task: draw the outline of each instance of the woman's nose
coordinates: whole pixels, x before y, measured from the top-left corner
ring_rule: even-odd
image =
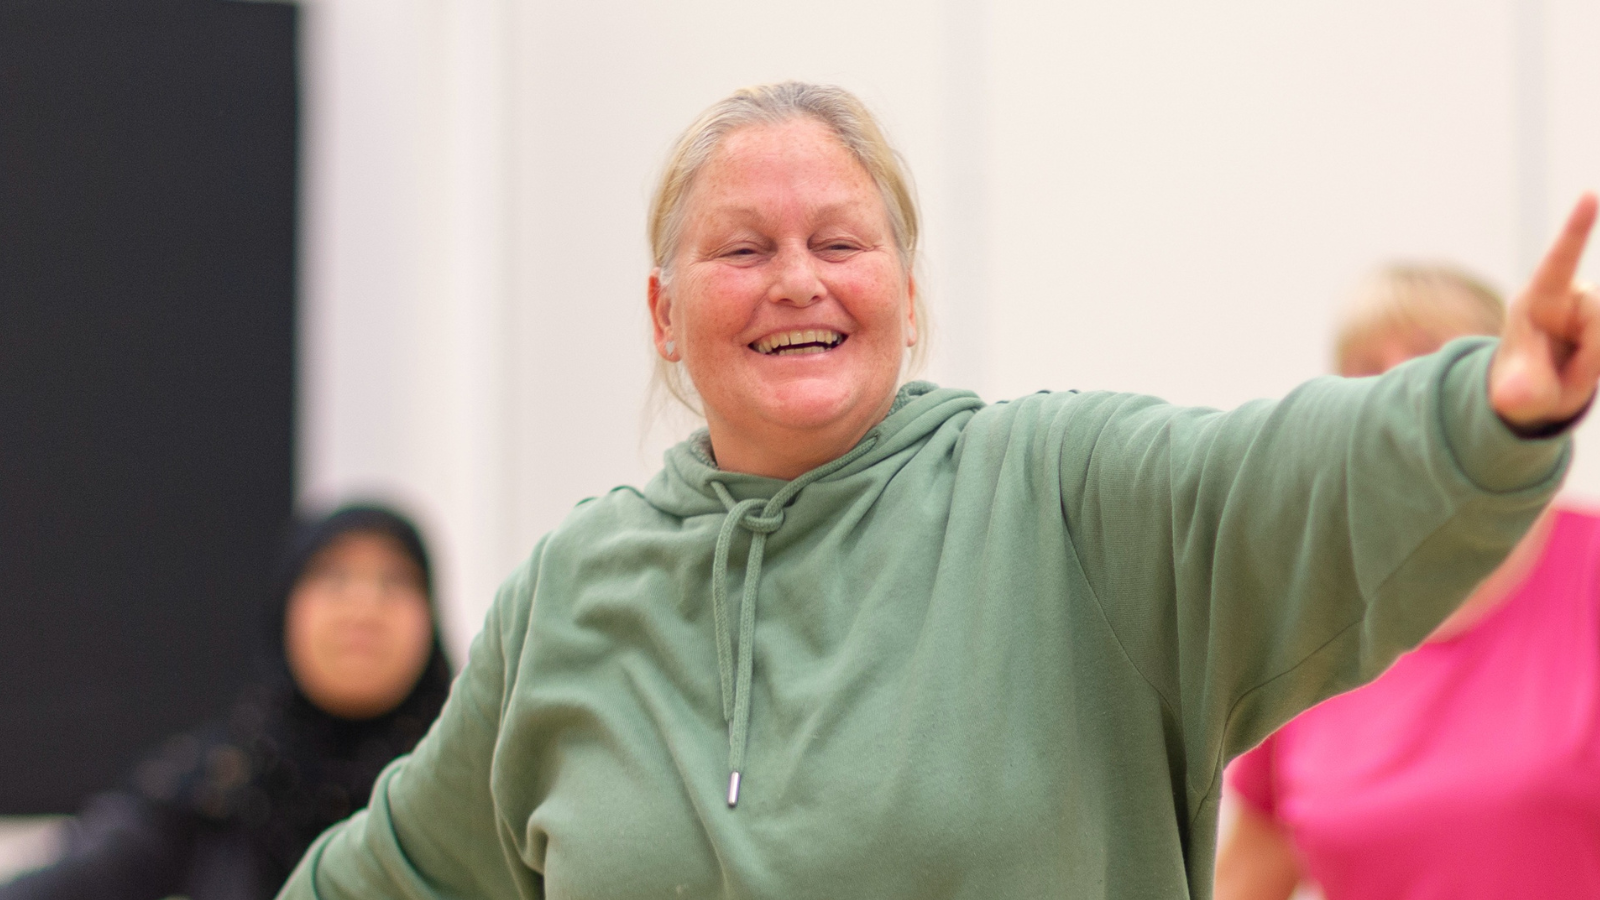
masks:
[[[776,303],[786,303],[800,307],[806,307],[822,300],[826,293],[826,288],[817,269],[818,262],[808,248],[783,248],[775,261],[777,269],[769,296],[770,301]]]

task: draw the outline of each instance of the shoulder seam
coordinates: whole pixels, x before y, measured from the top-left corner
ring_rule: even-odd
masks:
[[[1323,643],[1285,670],[1267,678],[1240,693],[1230,706],[1224,718],[1222,732],[1225,736],[1239,706],[1250,696],[1281,678],[1290,675],[1305,665],[1330,645],[1361,624],[1366,618],[1365,611],[1353,621],[1338,630]],[[1445,528],[1450,520],[1456,518],[1454,513],[1447,520],[1434,528],[1414,546],[1394,567],[1375,589],[1375,593],[1381,593],[1384,587],[1428,541]],[[1199,802],[1191,822],[1215,791],[1219,780],[1216,775],[1222,768],[1218,764],[1223,749],[1220,743],[1216,749],[1217,759],[1212,766],[1213,778]],[[1364,608],[1370,612],[1370,605]]]
[[[1127,648],[1105,608],[1103,603],[1078,557],[1075,544],[1069,545],[1075,562],[1080,570],[1085,573],[1084,582],[1094,603],[1096,608],[1117,646],[1120,653],[1132,668],[1156,695],[1168,712],[1181,727],[1182,721],[1176,706],[1144,671]]]
[[[1222,734],[1227,735],[1231,723],[1239,706],[1252,695],[1278,680],[1290,676],[1329,646],[1339,640],[1347,633],[1361,624],[1365,617],[1362,616],[1339,629],[1322,644],[1317,647],[1292,666],[1260,682],[1241,693],[1229,707],[1223,721]],[[1214,774],[1221,771],[1220,759],[1223,744],[1219,743],[1216,749],[1216,760],[1211,767],[1213,777],[1206,790],[1201,796],[1189,820],[1192,825],[1215,791],[1220,780]]]

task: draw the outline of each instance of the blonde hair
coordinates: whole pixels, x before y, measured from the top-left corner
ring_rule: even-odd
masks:
[[[1438,264],[1395,263],[1382,267],[1365,280],[1344,312],[1335,341],[1335,364],[1337,371],[1344,372],[1361,350],[1375,342],[1400,333],[1422,333],[1440,344],[1464,335],[1498,335],[1503,329],[1506,307],[1499,293],[1480,278],[1454,266]]]
[[[857,96],[840,87],[789,81],[741,88],[705,110],[678,138],[661,173],[650,207],[648,233],[654,266],[659,267],[663,284],[669,281],[682,230],[686,203],[698,175],[730,133],[746,127],[778,124],[806,117],[825,125],[872,179],[882,197],[902,267],[909,277],[915,270],[920,224],[914,188],[900,156],[889,142],[879,122]],[[692,388],[680,367],[656,355],[654,383],[693,411],[700,413]],[[919,339],[910,349],[907,371],[914,374],[925,361],[930,322],[920,290],[912,301]]]

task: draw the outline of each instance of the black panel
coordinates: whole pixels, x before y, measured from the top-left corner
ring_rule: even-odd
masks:
[[[288,5],[221,2],[0,1],[0,814],[72,811],[87,793],[118,782],[143,749],[173,731],[219,713],[247,676],[257,604],[291,505],[296,139],[295,9]]]

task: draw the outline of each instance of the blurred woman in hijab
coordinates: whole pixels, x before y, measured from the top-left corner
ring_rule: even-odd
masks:
[[[92,897],[107,900],[152,900],[180,894],[195,900],[259,900],[273,895],[318,833],[363,806],[382,767],[413,747],[438,714],[449,691],[450,668],[439,641],[429,558],[414,524],[388,508],[357,504],[297,525],[290,540],[265,611],[260,672],[226,716],[171,739],[137,766],[128,785],[95,797],[69,826],[64,856],[54,864],[0,887],[0,900],[60,900]]]

